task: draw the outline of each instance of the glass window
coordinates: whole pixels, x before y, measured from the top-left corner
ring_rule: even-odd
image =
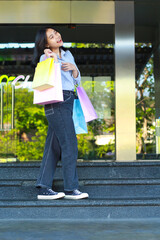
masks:
[[[41,160],[43,155],[44,146],[48,128],[47,121],[44,112],[44,107],[40,105],[33,105],[33,97],[32,82],[34,71],[31,67],[30,64],[33,52],[33,44],[26,48],[20,44],[16,44],[16,46],[9,44],[2,47],[1,44],[0,55],[0,77],[1,81],[0,86],[0,103],[1,107],[0,111],[0,121],[1,125],[0,132],[0,161],[26,161]],[[69,49],[75,58],[76,63],[81,73],[81,85],[85,90],[93,105],[98,115],[98,119],[88,123],[88,134],[81,134],[77,135],[78,143],[78,158],[82,160],[98,161],[107,160],[115,160],[115,105],[114,82],[115,78],[114,67],[114,48],[112,44],[100,43],[64,43],[65,47]],[[14,87],[12,83],[19,75],[21,78]],[[25,80],[28,75],[29,77],[27,83]],[[6,78],[1,76],[6,74]]]
[[[152,44],[141,43],[137,43],[136,46],[136,126],[137,148],[137,159],[156,159],[156,153],[159,147],[159,119],[155,119],[155,86],[154,69],[152,49]],[[156,127],[157,124],[157,129]]]

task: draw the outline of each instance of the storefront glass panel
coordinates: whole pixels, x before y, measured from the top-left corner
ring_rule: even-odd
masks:
[[[0,106],[1,104],[0,121],[1,125],[0,132],[0,162],[13,161],[33,161],[42,159],[45,141],[47,133],[47,120],[44,113],[44,107],[41,105],[33,105],[33,96],[32,83],[34,71],[30,65],[33,53],[33,46],[35,45],[30,43],[29,49],[17,43],[17,49],[15,50],[13,45],[8,43],[9,49],[1,45],[0,54],[0,76],[1,80],[0,87]],[[78,156],[79,160],[99,161],[106,160],[115,160],[115,117],[114,80],[115,76],[114,69],[114,48],[112,44],[99,43],[64,43],[65,47],[71,51],[75,58],[76,63],[81,73],[81,85],[85,90],[91,101],[98,115],[98,119],[88,123],[88,134],[83,134],[77,135],[78,141],[78,147],[79,151]],[[19,80],[14,84],[13,84],[18,76]]]
[[[137,160],[144,159],[155,159],[158,157],[159,139],[157,136],[159,128],[159,119],[156,119],[155,98],[155,88],[154,65],[154,58],[152,44],[140,43],[136,43],[136,57],[137,55],[136,62],[136,121],[137,153]]]

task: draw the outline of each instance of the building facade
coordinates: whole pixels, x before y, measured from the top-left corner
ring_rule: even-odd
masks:
[[[158,15],[159,3],[155,1],[155,5],[150,0],[145,1],[0,1],[0,72],[1,96],[1,139],[0,159],[16,159],[25,160],[28,155],[29,160],[41,160],[45,135],[47,127],[42,106],[33,106],[33,92],[31,86],[34,70],[30,65],[32,57],[36,31],[43,26],[51,26],[60,32],[64,41],[64,46],[70,49],[74,56],[82,77],[82,84],[90,98],[98,114],[99,119],[88,125],[89,134],[78,136],[80,159],[95,160],[132,161],[143,159],[159,159],[159,119],[160,115],[159,96],[160,57],[159,52],[159,23],[160,19]],[[34,149],[41,149],[33,155]]]

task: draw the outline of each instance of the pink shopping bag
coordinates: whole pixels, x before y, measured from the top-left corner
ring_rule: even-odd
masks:
[[[77,94],[80,101],[83,112],[85,117],[85,121],[87,122],[97,119],[98,117],[94,108],[84,89],[82,88],[84,87],[77,87]]]
[[[34,93],[33,104],[36,104],[43,105],[51,103],[62,102],[63,100],[62,83],[61,78],[61,74],[60,63],[55,63],[55,79],[53,79],[54,81],[54,87],[47,89],[42,91],[34,90]]]

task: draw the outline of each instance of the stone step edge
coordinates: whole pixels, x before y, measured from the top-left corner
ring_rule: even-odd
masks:
[[[151,161],[153,160],[142,161],[144,160],[138,161],[139,160],[133,161],[123,161],[119,162],[113,161],[94,161],[94,159],[91,163],[91,161],[77,161],[77,167],[142,167],[147,166],[145,167],[154,166],[159,166],[160,168],[160,161],[156,160]],[[27,168],[39,168],[41,163],[41,161],[33,162],[23,162],[4,163],[0,163],[0,168]],[[58,167],[61,167],[61,162],[58,162]]]
[[[156,199],[142,198],[144,199],[133,199],[135,200],[127,199],[115,199],[111,200],[107,199],[103,200],[95,199],[97,200],[92,199],[84,200],[34,200],[36,201],[30,200],[27,201],[23,200],[1,200],[0,203],[0,208],[8,208],[13,207],[11,208],[34,207],[82,207],[105,207],[110,206],[115,207],[126,206],[160,206],[160,198]]]
[[[160,185],[160,179],[121,179],[105,180],[101,179],[103,180],[79,180],[79,184],[84,186],[88,186],[90,185],[94,186],[95,185],[128,185]],[[0,187],[5,186],[23,186],[21,187],[30,186],[35,186],[36,180],[14,180],[10,179],[12,180],[0,180]],[[56,186],[57,185],[61,185],[63,184],[63,180],[59,179],[61,180],[54,180]]]

